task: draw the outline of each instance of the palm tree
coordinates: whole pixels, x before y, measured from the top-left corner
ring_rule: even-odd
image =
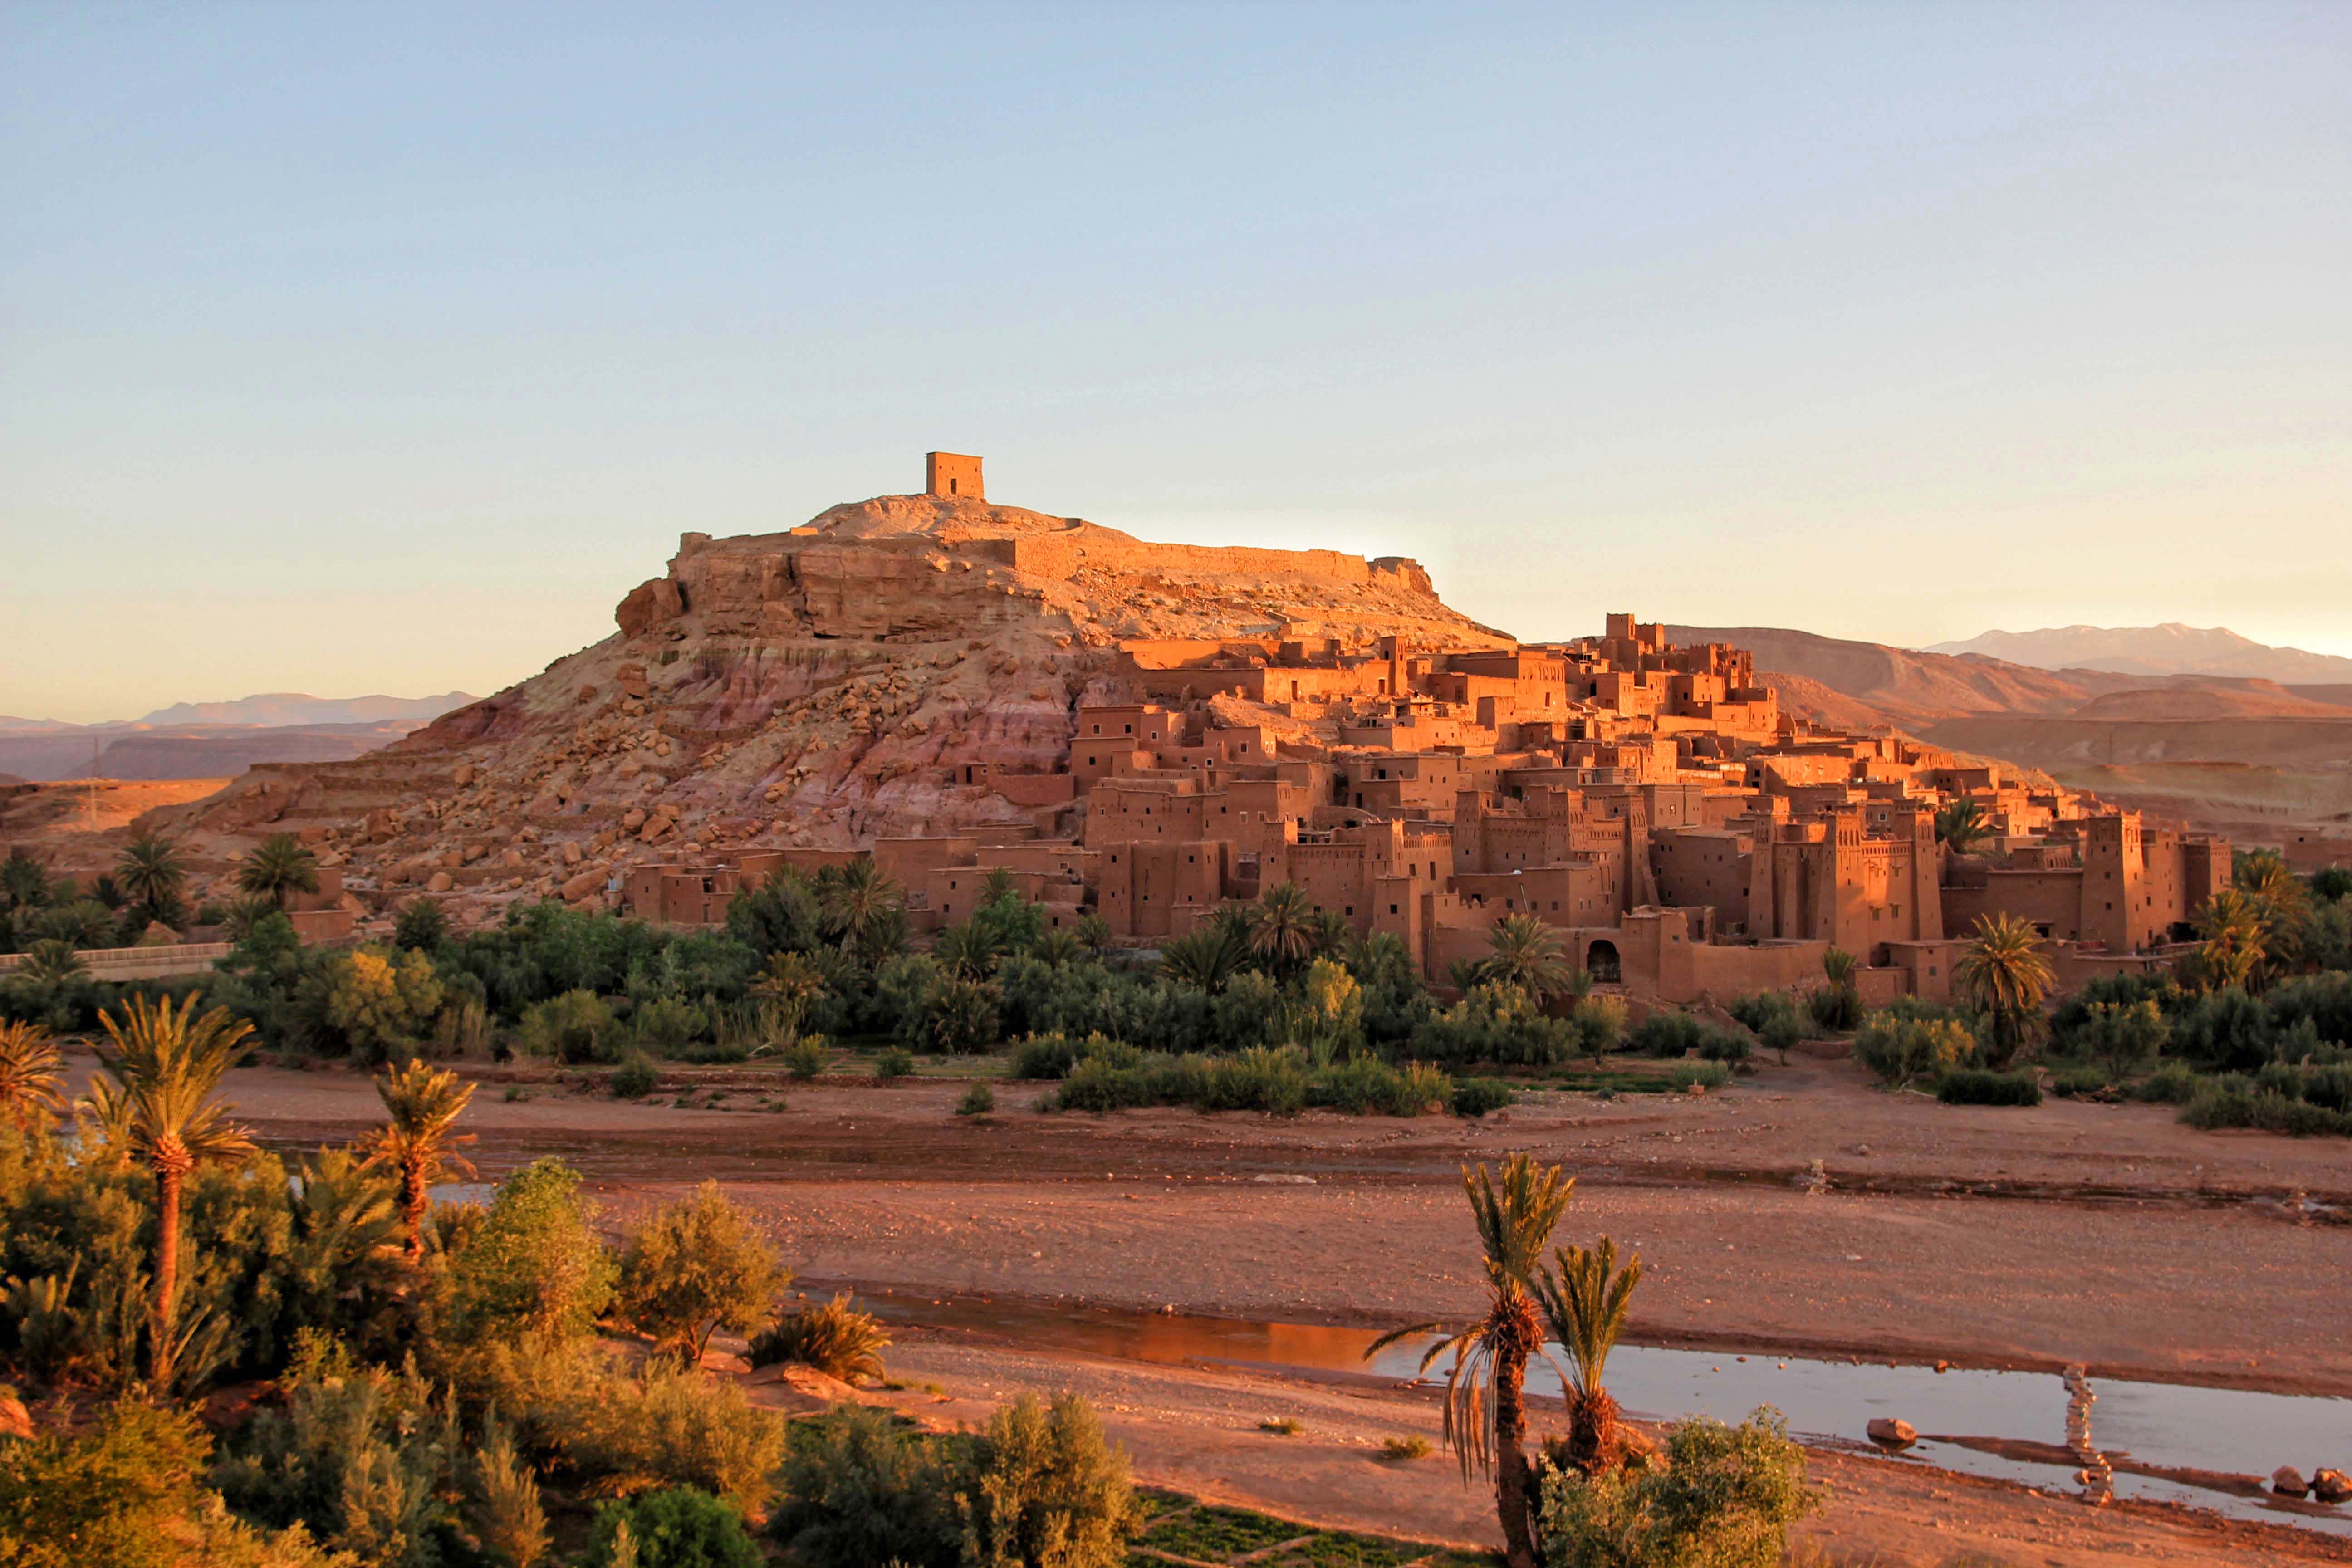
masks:
[[[116,867],[116,879],[128,898],[143,907],[152,918],[159,919],[176,903],[186,879],[185,861],[175,840],[163,835],[149,832],[132,839],[121,851]]]
[[[11,854],[0,860],[0,904],[11,912],[39,907],[49,902],[53,890],[47,867],[40,861],[24,854]]]
[[[453,1129],[475,1092],[475,1085],[460,1081],[453,1071],[433,1069],[421,1060],[412,1060],[405,1066],[373,1079],[388,1120],[359,1141],[368,1166],[393,1173],[397,1179],[399,1211],[407,1234],[406,1256],[413,1264],[423,1259],[424,1223],[430,1206],[430,1187],[448,1172],[471,1178],[473,1166],[452,1150],[454,1145],[473,1142],[473,1134],[454,1135]]]
[[[1557,932],[1535,914],[1507,914],[1496,920],[1487,936],[1492,952],[1479,964],[1480,976],[1487,982],[1517,986],[1539,1001],[1570,989],[1570,973]]]
[[[781,951],[772,954],[751,985],[752,994],[776,1007],[785,1026],[785,1032],[795,1036],[810,1005],[825,994],[830,985],[823,969],[804,953]]]
[[[1632,1293],[1643,1272],[1638,1254],[1630,1258],[1622,1270],[1615,1268],[1615,1242],[1604,1234],[1591,1249],[1571,1246],[1555,1249],[1556,1269],[1545,1268],[1536,1289],[1553,1339],[1560,1345],[1569,1363],[1570,1461],[1589,1476],[1616,1468],[1622,1459],[1619,1408],[1601,1383],[1606,1360],[1626,1326]]]
[[[71,942],[49,939],[34,942],[27,951],[25,961],[15,971],[16,975],[33,988],[50,988],[81,977],[87,973],[87,964]]]
[[[859,855],[839,868],[836,877],[821,879],[817,889],[821,911],[827,923],[841,929],[841,951],[849,952],[857,945],[868,927],[887,910],[899,906],[902,901],[897,883],[880,874],[871,855]]]
[[[2199,913],[2195,925],[2204,944],[2199,957],[2208,982],[2219,988],[2247,985],[2267,954],[2265,934],[2255,901],[2232,886],[2217,891]]]
[[[1989,1066],[2004,1068],[2022,1046],[2055,981],[2050,964],[2041,951],[2042,937],[2029,921],[2006,913],[1979,916],[1954,970],[1954,977],[1977,1007],[1990,1016],[1993,1037]]]
[[[1312,923],[1313,957],[1339,960],[1355,940],[1355,931],[1349,920],[1339,911],[1318,907],[1314,910]]]
[[[61,1113],[65,1108],[59,1087],[62,1080],[61,1057],[47,1028],[28,1022],[0,1023],[0,1114],[21,1134],[29,1134],[46,1117]]]
[[[1528,1359],[1542,1351],[1543,1330],[1535,1292],[1542,1250],[1570,1201],[1575,1183],[1557,1167],[1538,1167],[1524,1152],[1507,1157],[1498,1185],[1485,1165],[1464,1169],[1464,1184],[1477,1228],[1489,1293],[1488,1311],[1475,1323],[1452,1328],[1433,1322],[1412,1325],[1381,1336],[1366,1352],[1367,1357],[1402,1339],[1434,1331],[1442,1336],[1424,1352],[1419,1367],[1423,1374],[1446,1352],[1454,1352],[1444,1405],[1444,1439],[1460,1458],[1465,1481],[1474,1468],[1494,1475],[1508,1568],[1536,1568],[1532,1529],[1533,1474],[1523,1447],[1526,1428],[1523,1386]]]
[[[983,879],[977,895],[977,907],[986,908],[1009,899],[1020,897],[1020,889],[1012,871],[1008,868],[999,867],[991,869]]]
[[[243,1130],[227,1121],[226,1105],[214,1097],[221,1078],[244,1054],[252,1026],[219,1006],[194,1017],[196,996],[193,991],[180,1005],[131,995],[120,1022],[110,1010],[100,1015],[112,1047],[101,1053],[101,1063],[119,1085],[127,1152],[154,1173],[158,1192],[153,1343],[154,1384],[169,1386],[174,1338],[182,1189],[188,1175],[202,1162],[237,1159],[254,1148]]]
[[[1985,816],[1979,803],[1973,800],[1960,800],[1945,806],[1936,813],[1934,823],[1935,836],[1937,841],[1946,845],[1956,854],[1969,854],[1978,844],[1994,835],[1994,827]]]
[[[1315,907],[1303,889],[1294,882],[1284,882],[1267,890],[1248,914],[1250,951],[1277,969],[1286,970],[1300,966],[1314,955],[1318,936]]]
[[[2233,883],[2247,894],[2261,931],[2263,953],[2256,967],[2264,973],[2297,968],[2305,949],[2312,915],[2309,889],[2294,875],[2275,850],[2255,850],[2242,857],[2233,869]]]
[[[271,834],[238,863],[237,884],[247,893],[268,896],[281,910],[290,894],[317,892],[319,885],[316,856],[290,833]]]
[[[1213,994],[1220,990],[1241,966],[1244,956],[1243,940],[1236,937],[1229,925],[1204,921],[1184,935],[1164,944],[1160,950],[1160,971],[1167,978]]]

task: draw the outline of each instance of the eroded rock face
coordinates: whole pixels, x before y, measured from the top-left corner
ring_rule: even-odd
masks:
[[[622,597],[613,636],[383,750],[346,763],[280,766],[247,774],[220,795],[154,823],[237,854],[258,834],[306,823],[331,825],[352,862],[346,882],[383,909],[422,889],[448,894],[477,917],[524,887],[592,902],[628,863],[784,844],[849,847],[886,836],[1055,826],[966,775],[968,767],[1049,771],[1066,763],[1078,701],[1128,701],[1119,641],[1308,635],[1360,641],[1397,634],[1423,648],[1502,646],[1511,640],[1445,607],[1417,564],[1399,558],[1150,543],[1091,523],[964,499],[895,495],[831,509],[803,528],[730,539],[687,533],[667,572]],[[1254,709],[1224,721],[1297,729],[1275,710]]]

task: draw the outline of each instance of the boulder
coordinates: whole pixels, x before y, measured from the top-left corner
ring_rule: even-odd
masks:
[[[444,893],[451,890],[454,885],[453,878],[445,870],[436,870],[425,884],[426,891],[434,893]]]
[[[632,806],[621,817],[621,826],[624,831],[634,833],[642,827],[647,820],[647,814],[643,808]]]
[[[1906,1448],[1917,1442],[1917,1432],[1908,1422],[1898,1418],[1877,1417],[1868,1420],[1865,1432],[1872,1441],[1885,1447],[1898,1448]]]
[[[572,877],[562,885],[561,895],[569,903],[590,896],[604,889],[607,878],[601,869],[591,869]]]
[[[580,844],[576,842],[565,842],[562,848],[561,857],[563,864],[569,866],[579,865],[584,857]]]
[[[2322,1503],[2337,1504],[2352,1500],[2352,1479],[2340,1469],[2324,1467],[2315,1472],[2312,1482],[2312,1495]]]
[[[476,777],[477,770],[472,763],[460,763],[453,769],[452,781],[456,786],[464,787],[471,784]]]
[[[2272,1473],[2271,1485],[2273,1491],[2278,1495],[2301,1498],[2312,1489],[2301,1472],[2292,1466],[2283,1465]]]

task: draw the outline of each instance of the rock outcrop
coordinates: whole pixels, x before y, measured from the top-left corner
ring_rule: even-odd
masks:
[[[593,900],[626,864],[780,846],[852,847],[886,836],[1034,827],[1034,814],[974,777],[974,769],[1051,772],[1066,764],[1078,702],[1126,700],[1122,642],[1402,636],[1422,649],[1507,646],[1511,639],[1446,607],[1414,562],[1341,553],[1157,544],[1086,521],[956,498],[893,495],[835,508],[786,532],[721,539],[688,532],[666,572],[620,599],[614,635],[372,754],[346,763],[257,767],[207,801],[158,814],[151,825],[184,835],[199,856],[225,860],[263,833],[293,829],[349,860],[344,882],[380,910],[420,890],[457,894],[478,912],[516,895]],[[1227,718],[1288,727],[1278,710]]]

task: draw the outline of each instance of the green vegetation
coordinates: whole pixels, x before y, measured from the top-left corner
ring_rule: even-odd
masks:
[[[1984,1069],[1964,1068],[1946,1073],[1937,1086],[1937,1099],[1942,1103],[1953,1105],[2032,1106],[2041,1103],[2042,1094],[2037,1078],[2032,1071],[1999,1072]]]
[[[706,1181],[689,1197],[657,1212],[630,1232],[619,1261],[614,1303],[620,1316],[653,1342],[657,1350],[698,1363],[715,1331],[748,1331],[759,1322],[792,1276],[777,1264],[747,1219],[723,1194],[715,1181]]]
[[[845,1382],[883,1377],[885,1369],[879,1353],[890,1342],[874,1316],[853,1310],[850,1297],[843,1292],[823,1305],[806,1305],[783,1310],[751,1341],[749,1359],[754,1367],[787,1363],[805,1365]]]
[[[1761,1409],[1737,1428],[1701,1416],[1686,1419],[1670,1427],[1660,1463],[1588,1475],[1573,1468],[1547,1468],[1539,1505],[1547,1568],[1776,1568],[1783,1561],[1789,1527],[1822,1504],[1821,1493],[1806,1484],[1803,1455],[1775,1412]]]

